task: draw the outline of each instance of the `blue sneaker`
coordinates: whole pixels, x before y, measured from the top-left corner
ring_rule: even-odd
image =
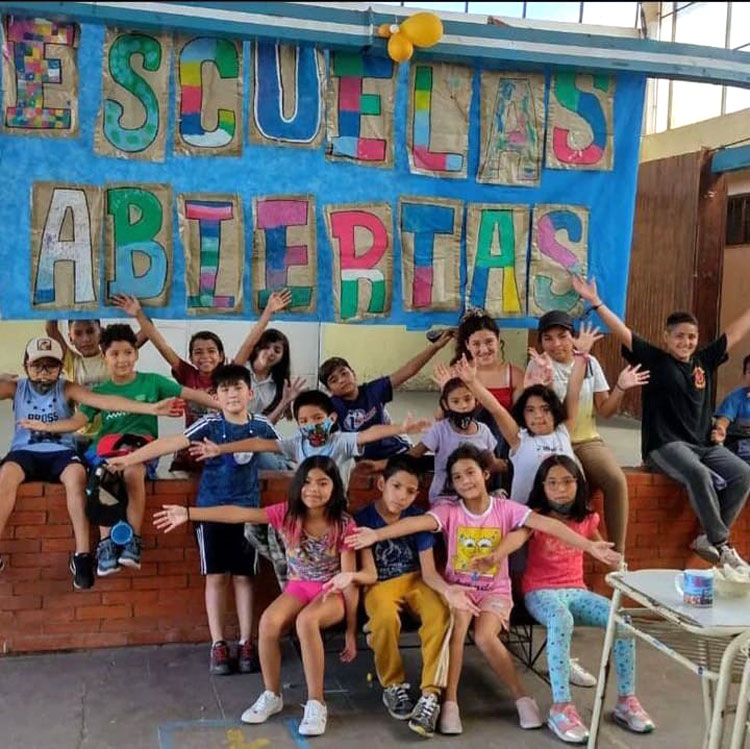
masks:
[[[120,547],[120,551],[118,559],[119,565],[136,569],[141,569],[141,537],[134,534],[130,541],[122,547]]]
[[[117,547],[111,539],[107,538],[100,541],[97,548],[97,561],[98,559],[97,572],[98,576],[106,576],[117,572],[121,569],[118,560]]]

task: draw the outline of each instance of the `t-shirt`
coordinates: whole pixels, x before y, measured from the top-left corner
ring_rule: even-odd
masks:
[[[236,453],[221,455],[206,460],[201,475],[196,502],[198,507],[205,507],[230,504],[252,507],[259,507],[259,483],[256,453]],[[184,431],[185,436],[192,441],[200,441],[206,438],[218,444],[253,438],[277,439],[278,435],[265,417],[254,415],[243,425],[227,421],[221,413],[214,413],[201,418]]]
[[[40,393],[27,378],[22,378],[17,381],[13,405],[15,422],[23,419],[37,421],[48,424],[73,417],[74,409],[65,397],[65,378],[59,378],[54,387],[44,393]],[[53,452],[75,448],[73,436],[68,433],[55,433],[27,430],[16,423],[10,450],[25,450],[37,452]]]
[[[432,548],[435,542],[434,535],[428,532],[419,532],[407,536],[378,542],[372,547],[372,551],[379,581],[385,581],[420,570],[419,552]],[[378,529],[388,525],[375,507],[375,503],[371,503],[355,515],[356,526]],[[401,514],[399,519],[423,515],[423,511],[410,505]]]
[[[92,389],[94,392],[104,395],[115,395],[146,403],[155,403],[166,398],[178,397],[183,387],[172,380],[158,374],[138,372],[130,383],[117,384],[110,380]],[[154,438],[158,437],[158,419],[156,415],[139,414],[120,411],[101,411],[93,407],[83,405],[80,410],[90,419],[101,413],[102,424],[95,441],[98,442],[104,436],[110,434],[131,434],[147,436]]]
[[[262,381],[258,379],[253,369],[248,365],[251,378],[253,397],[250,403],[250,409],[255,413],[264,413],[274,400],[277,392],[277,386],[270,375]]]
[[[317,447],[313,446],[298,432],[293,436],[281,439],[279,443],[282,454],[291,461],[298,463],[302,462],[305,458],[315,455],[325,455],[331,458],[336,464],[345,487],[348,487],[349,479],[353,465],[353,458],[359,454],[359,450],[356,433],[332,432],[324,445]]]
[[[750,438],[750,387],[741,387],[734,390],[726,396],[716,411],[716,416],[724,417],[730,420],[730,424],[727,431],[730,437],[739,438]]]
[[[212,376],[203,374],[193,365],[186,361],[180,359],[178,366],[171,370],[173,378],[181,385],[185,387],[206,392],[215,396],[216,389],[213,383]],[[185,426],[186,428],[210,412],[210,409],[200,404],[187,400],[185,410]]]
[[[286,552],[288,580],[326,582],[341,571],[340,553],[348,548],[344,540],[348,534],[355,530],[356,526],[351,516],[344,514],[343,532],[334,541],[334,533],[328,532],[320,537],[310,537],[302,529],[299,543],[293,547],[291,537],[283,525],[287,509],[287,503],[278,503],[265,508],[270,526],[276,530],[283,540]]]
[[[596,411],[594,401],[595,393],[608,392],[609,388],[605,375],[597,359],[590,355],[580,392],[579,403],[575,426],[571,436],[572,444],[588,441],[599,438],[599,434],[596,425]],[[560,400],[564,402],[567,395],[568,382],[574,365],[573,361],[566,364],[552,360],[552,364],[554,375],[551,387]]]
[[[63,374],[70,381],[87,388],[92,388],[108,380],[109,376],[104,357],[101,353],[90,357],[84,357],[67,346],[63,361]],[[88,441],[95,437],[101,427],[100,418],[97,416],[76,432],[76,436]]]
[[[448,555],[444,577],[448,582],[467,586],[480,590],[489,591],[508,598],[511,594],[511,583],[509,578],[507,557],[498,565],[485,572],[477,572],[470,568],[473,557],[483,556],[494,551],[507,534],[523,526],[530,512],[528,508],[515,502],[496,496],[491,496],[489,508],[479,516],[471,513],[460,499],[449,499],[441,501],[428,511],[436,520],[446,542]]]
[[[453,451],[463,444],[470,444],[482,451],[494,452],[497,441],[487,426],[480,422],[475,422],[478,428],[475,434],[463,434],[456,431],[448,418],[436,422],[422,438],[422,443],[435,454],[433,479],[429,491],[429,499],[432,504],[440,494],[445,494],[446,470],[447,461]]]
[[[393,400],[393,390],[390,378],[386,376],[359,385],[357,397],[352,400],[345,400],[337,396],[331,397],[337,414],[340,427],[344,432],[359,432],[376,425],[387,425],[392,423],[385,404]],[[372,460],[380,460],[406,451],[412,446],[410,441],[405,435],[385,438],[363,446],[363,457]]]
[[[524,594],[541,589],[572,588],[585,588],[583,573],[583,550],[569,545],[554,536],[534,530],[527,544],[527,560],[522,579],[522,590]],[[598,514],[593,512],[581,521],[563,521],[567,527],[586,538],[590,538],[599,525],[600,519]]]
[[[514,470],[510,496],[513,501],[526,504],[533,486],[534,480],[539,467],[544,460],[551,455],[566,455],[579,463],[573,451],[569,433],[565,424],[560,423],[550,435],[531,435],[527,429],[520,429],[520,444],[515,450],[511,450],[509,455]]]
[[[713,373],[726,358],[727,342],[725,334],[695,353],[688,362],[682,362],[633,334],[632,350],[622,347],[622,355],[631,364],[641,364],[643,368],[650,371],[650,379],[643,389],[642,426],[641,433],[642,456],[645,460],[650,452],[670,442],[681,441],[694,445],[706,446],[709,441],[712,411],[711,398]]]

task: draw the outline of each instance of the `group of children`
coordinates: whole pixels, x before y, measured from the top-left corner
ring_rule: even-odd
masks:
[[[128,492],[127,518],[135,533],[126,546],[118,546],[103,527],[96,555],[99,576],[140,565],[145,479],[161,455],[176,454],[174,468],[202,471],[195,507],[166,506],[154,519],[164,531],[194,520],[212,642],[210,668],[217,675],[232,671],[224,624],[228,584],[232,581],[240,629],[237,663],[241,672],[252,671],[259,656],[265,690],[241,719],[260,724],[282,709],[280,636],[294,624],[300,642],[308,692],[300,734],[317,736],[325,731],[322,630],[343,621],[346,629],[343,662],[355,657],[359,590],[363,588],[368,637],[388,712],[422,735],[462,733],[457,694],[465,639],[471,625],[475,644],[513,695],[523,729],[542,726],[539,708],[524,690],[498,634],[509,625],[514,593],[548,632],[547,653],[553,697],[547,724],[561,740],[582,744],[589,734],[571,699],[569,682],[589,686],[596,681],[569,657],[573,624],[606,626],[609,601],[586,590],[583,580],[583,551],[614,565],[624,550],[627,525],[627,487],[621,470],[596,430],[595,417],[615,414],[626,389],[644,386],[644,460],[686,484],[703,529],[692,548],[703,557],[738,567],[747,565],[729,543],[728,532],[750,490],[750,467],[719,443],[730,416],[720,414],[711,432],[710,377],[729,349],[750,330],[750,312],[734,323],[720,339],[697,352],[697,321],[683,312],[667,320],[664,351],[639,340],[598,298],[595,282],[573,277],[576,289],[620,341],[629,362],[611,391],[591,349],[601,335],[588,324],[576,331],[568,313],[553,310],[539,320],[539,351],[532,348],[526,373],[505,361],[497,323],[480,310],[467,313],[456,331],[445,331],[392,375],[361,384],[347,361],[337,356],[321,364],[318,378],[330,395],[291,378],[289,342],[280,331],[266,328],[272,316],[290,302],[287,292],[276,292],[230,364],[220,339],[208,330],[191,336],[186,362],[167,343],[133,297],[117,297],[117,304],[140,323],[139,333],[120,323],[101,329],[97,321],[70,321],[68,345],[52,322],[47,336],[29,342],[24,360],[25,379],[0,381],[0,397],[13,397],[17,426],[11,450],[0,468],[0,535],[23,480],[59,480],[64,484],[77,544],[70,563],[76,589],[95,583],[84,495],[87,465],[106,461],[109,470],[122,473]],[[258,560],[244,523],[269,526],[283,544],[288,578],[281,594],[261,616],[257,648],[251,643],[252,579]],[[393,425],[385,408],[398,388],[453,339],[457,349],[450,365],[435,368],[440,408],[434,423],[410,418]],[[649,732],[655,726],[634,695],[634,644],[623,636],[614,649],[619,696],[613,717],[632,731]],[[415,701],[409,691],[398,647],[401,609],[409,608],[419,619],[423,662],[420,697]],[[352,517],[347,513],[347,486],[354,459],[365,459],[378,476],[381,498]],[[297,466],[286,503],[260,508],[258,469]],[[149,339],[171,366],[174,380],[135,370],[139,346]],[[427,513],[414,507],[425,454],[435,455]],[[156,415],[175,415],[183,408],[187,427],[182,435],[158,439]],[[599,518],[587,504],[590,485],[603,490],[607,543],[598,532]],[[147,444],[124,456],[112,457],[123,435],[141,436]],[[295,436],[281,439],[272,424],[290,414],[299,425]],[[443,537],[448,559],[440,572],[433,553],[436,533]],[[409,433],[424,433],[417,446],[408,439]],[[509,486],[510,498],[495,489]]]

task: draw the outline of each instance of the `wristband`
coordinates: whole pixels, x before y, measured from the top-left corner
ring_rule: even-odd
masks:
[[[190,520],[190,505],[186,506],[187,516],[188,523]]]
[[[626,389],[621,387],[619,384],[620,383],[615,383],[613,390],[614,389],[618,389],[624,393],[626,392]]]
[[[599,303],[589,308],[589,312],[591,312],[595,311],[599,308],[603,306],[603,302],[599,302]]]

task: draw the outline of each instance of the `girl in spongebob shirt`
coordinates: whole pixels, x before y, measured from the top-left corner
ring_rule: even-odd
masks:
[[[526,527],[542,530],[588,552],[605,563],[613,564],[619,561],[619,554],[610,550],[609,543],[589,541],[556,520],[532,512],[525,506],[488,493],[487,488],[489,455],[466,443],[454,451],[446,462],[447,483],[457,495],[437,502],[427,514],[404,519],[379,529],[359,528],[346,539],[355,548],[363,548],[385,540],[423,531],[442,532],[448,551],[445,578],[451,584],[445,596],[453,611],[454,625],[450,645],[450,661],[445,695],[440,718],[440,732],[450,734],[462,733],[457,693],[462,666],[464,644],[469,626],[474,623],[474,639],[493,670],[509,688],[514,698],[522,728],[536,728],[542,725],[538,707],[521,685],[510,655],[498,637],[501,630],[508,627],[512,601],[507,556],[495,561],[492,555],[504,537],[511,533],[519,547],[526,537],[519,529]]]

